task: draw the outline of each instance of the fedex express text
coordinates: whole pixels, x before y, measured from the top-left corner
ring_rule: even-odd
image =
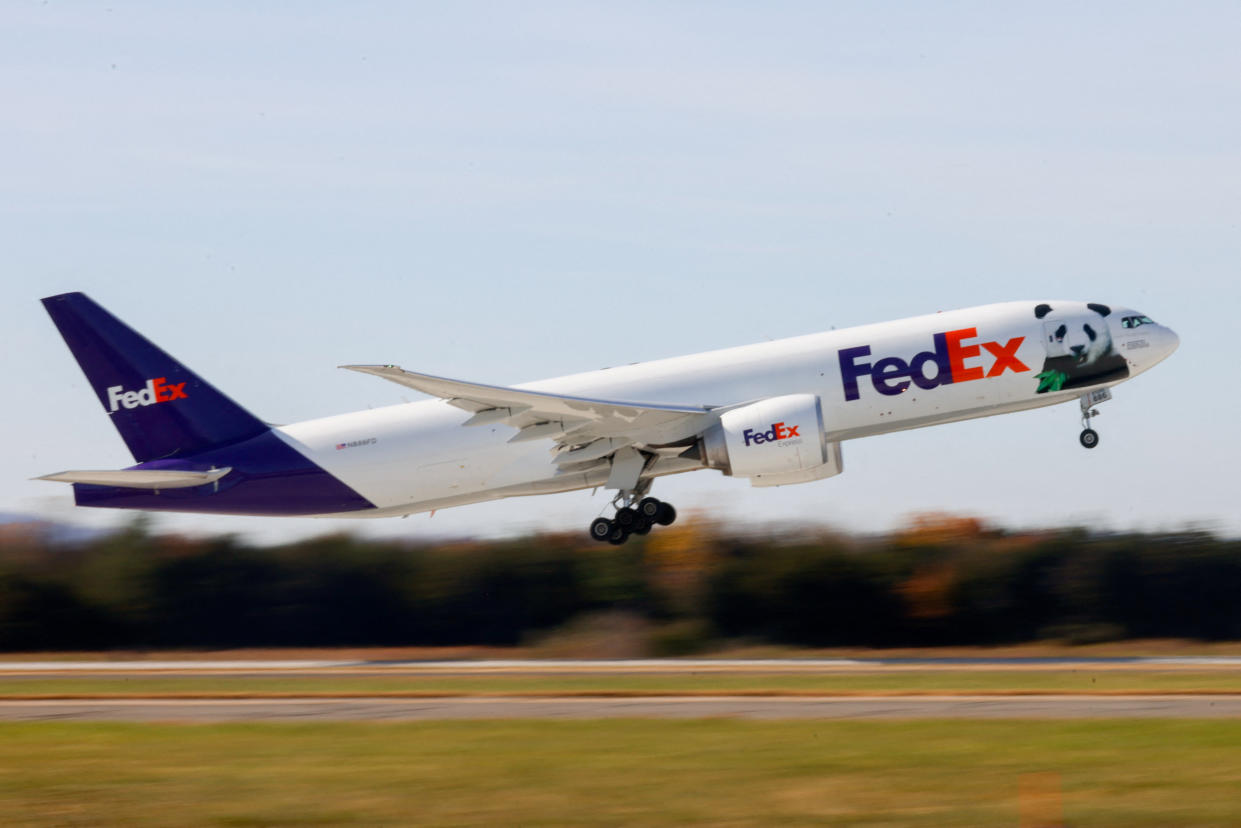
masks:
[[[919,352],[909,361],[891,355],[871,363],[860,360],[871,355],[871,347],[865,346],[841,349],[838,353],[845,399],[850,402],[860,398],[859,379],[868,375],[876,392],[886,395],[897,395],[906,391],[911,383],[922,389],[929,390],[942,385],[1001,376],[1006,370],[1016,373],[1030,370],[1016,355],[1025,338],[1021,335],[1004,342],[968,342],[978,337],[976,328],[972,327],[933,334],[933,350]],[[984,366],[982,353],[984,349],[991,358],[990,366]],[[934,366],[933,372],[928,374],[928,365]]]

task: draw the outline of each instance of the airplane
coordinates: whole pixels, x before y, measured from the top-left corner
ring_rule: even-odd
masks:
[[[469,382],[409,371],[392,364],[341,365],[438,398],[281,425],[265,423],[79,291],[45,298],[42,302],[137,464],[111,471],[67,471],[36,478],[71,483],[78,506],[238,515],[345,517],[403,516],[503,498],[598,488],[614,491],[611,517],[600,515],[588,525],[591,538],[616,545],[676,520],[676,509],[648,494],[656,477],[710,468],[760,487],[798,484],[832,477],[843,472],[841,443],[868,436],[1080,401],[1082,447],[1095,448],[1100,437],[1090,424],[1113,387],[1151,368],[1177,350],[1179,336],[1138,311],[1091,302],[1017,300],[507,386]]]

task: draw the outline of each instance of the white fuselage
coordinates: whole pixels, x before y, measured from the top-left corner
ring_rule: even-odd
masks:
[[[530,390],[653,404],[727,406],[789,394],[814,394],[820,398],[827,441],[838,441],[1055,404],[1080,398],[1084,389],[1109,386],[1149,369],[1177,348],[1176,334],[1161,325],[1120,326],[1133,312],[1115,309],[1105,320],[1079,302],[1055,302],[1052,315],[1036,319],[1033,302],[1014,302],[959,310],[549,379],[517,387]],[[503,424],[463,428],[470,414],[441,399],[327,417],[276,428],[276,434],[378,507],[336,516],[365,517],[406,514],[512,496],[564,491],[603,485],[607,471],[564,473],[553,462],[551,439],[509,443],[517,429]],[[1085,361],[1101,350],[1100,335],[1111,338],[1114,361],[1123,357],[1127,375],[1061,389],[1037,378],[1056,356]],[[650,468],[653,476],[705,468],[702,462],[667,456]],[[1088,349],[1071,344],[1073,333],[1089,325]],[[915,362],[916,376],[905,368]]]

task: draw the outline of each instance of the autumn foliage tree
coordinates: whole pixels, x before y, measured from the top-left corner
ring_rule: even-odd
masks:
[[[653,652],[692,652],[718,643],[738,640],[810,646],[902,646],[1012,643],[1049,637],[1082,642],[1128,637],[1241,638],[1241,543],[1202,532],[1101,534],[1075,529],[1006,533],[973,518],[924,514],[887,536],[857,537],[807,527],[788,532],[730,531],[691,516],[620,547],[596,544],[575,534],[431,543],[368,540],[341,534],[261,548],[230,536],[199,538],[152,534],[144,524],[86,542],[60,542],[37,524],[0,529],[0,647],[7,650],[277,646],[520,644],[585,617],[646,619]]]

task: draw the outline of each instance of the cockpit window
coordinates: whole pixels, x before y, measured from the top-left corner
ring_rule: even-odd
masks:
[[[1135,328],[1143,325],[1156,324],[1149,317],[1140,315],[1122,317],[1122,328]]]

